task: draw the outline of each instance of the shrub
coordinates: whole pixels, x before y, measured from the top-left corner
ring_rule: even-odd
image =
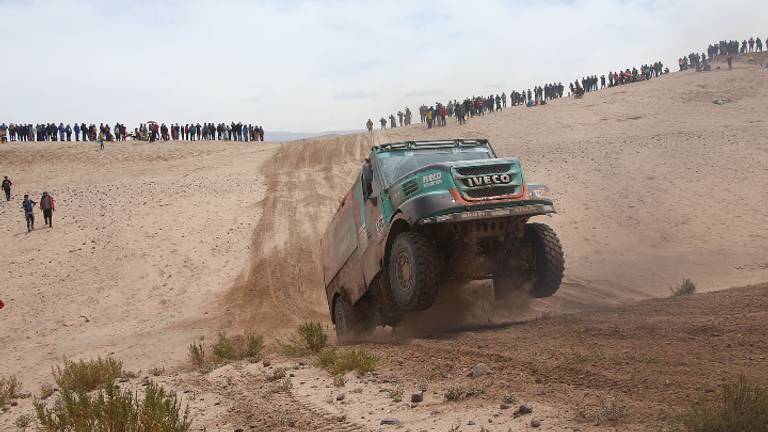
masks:
[[[157,377],[162,375],[165,374],[165,368],[162,366],[156,366],[149,369],[148,372],[151,375]]]
[[[51,384],[47,383],[45,383],[41,385],[40,392],[40,399],[44,400],[50,397],[54,394],[54,388]]]
[[[12,400],[20,397],[21,388],[21,384],[19,380],[13,375],[7,377],[0,377],[0,408],[1,408]]]
[[[502,396],[502,403],[509,405],[513,405],[517,402],[517,398],[513,395],[509,394]]]
[[[390,399],[394,402],[401,402],[404,392],[403,388],[399,387],[396,387],[389,390],[388,390],[387,394]]]
[[[337,375],[352,371],[356,371],[359,375],[374,371],[378,362],[378,358],[371,353],[363,349],[353,349],[342,351],[338,351],[332,348],[326,348],[318,353],[318,366],[326,370],[333,375]]]
[[[238,360],[240,356],[233,341],[227,337],[224,332],[219,332],[216,342],[212,347],[213,355],[217,358],[219,362],[224,362]]]
[[[22,430],[25,430],[32,424],[33,418],[31,415],[27,414],[23,414],[23,415],[18,416],[14,423],[14,425],[18,428]]]
[[[182,408],[175,393],[171,393],[152,383],[147,386],[143,399],[127,390],[121,392],[111,382],[94,394],[81,389],[74,390],[62,388],[61,394],[56,403],[49,408],[41,401],[33,402],[40,431],[78,431],[109,432],[117,430],[128,432],[161,431],[166,432],[186,432],[190,430],[191,423],[188,406]]]
[[[455,385],[448,388],[444,394],[444,398],[448,401],[458,401],[464,399],[472,398],[480,395],[484,393],[484,389],[480,387],[476,386],[467,386],[469,387]]]
[[[311,354],[317,354],[327,346],[328,337],[320,323],[314,322],[307,322],[299,325],[294,335],[286,341],[279,342],[280,349],[283,354],[289,357],[304,357]]]
[[[329,347],[320,351],[317,356],[317,360],[318,366],[324,369],[329,370],[334,366],[339,356],[338,352],[335,348]]]
[[[243,354],[244,357],[249,359],[254,362],[260,360],[263,348],[263,339],[262,337],[246,331],[245,338],[245,344]]]
[[[270,374],[266,375],[266,379],[270,382],[279,380],[285,378],[287,375],[286,369],[281,367],[279,367],[274,369],[274,371]]]
[[[67,390],[81,390],[87,392],[95,390],[111,383],[114,379],[119,377],[123,374],[122,365],[122,361],[109,357],[104,358],[98,357],[97,359],[83,360],[78,361],[64,360],[63,367],[57,366],[53,371],[55,381],[62,391]]]
[[[697,288],[695,282],[688,278],[684,278],[680,284],[676,287],[671,288],[672,296],[675,297],[691,295],[696,293]]]
[[[576,415],[578,420],[587,422],[591,422],[596,425],[607,424],[615,425],[625,418],[628,414],[628,408],[624,405],[614,398],[605,398],[600,401],[598,405],[581,405],[576,408]]]
[[[204,346],[203,343],[203,339],[199,340],[201,341],[195,342],[189,345],[189,358],[191,363],[199,370],[203,371],[206,369],[207,363]]]
[[[751,384],[742,374],[736,382],[725,385],[718,399],[708,404],[700,404],[691,408],[677,420],[681,429],[690,432],[738,432],[742,431],[759,432],[768,432],[768,392],[765,388]]]
[[[337,387],[344,387],[346,384],[346,378],[343,374],[339,374],[334,376],[332,381],[334,386]]]
[[[277,383],[269,389],[269,393],[285,393],[289,392],[292,388],[292,382],[290,378],[284,378]]]

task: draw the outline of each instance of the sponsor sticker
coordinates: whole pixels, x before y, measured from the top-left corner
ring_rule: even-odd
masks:
[[[442,183],[442,172],[437,172],[429,174],[423,176],[422,180],[424,187],[428,187],[438,185]]]

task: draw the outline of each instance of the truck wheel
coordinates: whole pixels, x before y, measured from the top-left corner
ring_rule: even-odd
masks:
[[[373,326],[364,311],[362,305],[358,306],[353,305],[342,296],[338,295],[334,301],[334,306],[333,311],[336,334],[339,341],[346,341],[358,337],[365,336],[373,330]]]
[[[526,225],[525,237],[531,245],[533,249],[534,265],[534,275],[533,284],[529,292],[530,296],[536,298],[543,298],[552,296],[559,288],[563,277],[564,269],[564,253],[559,239],[554,230],[547,225],[538,223],[532,223]]]
[[[391,291],[395,301],[402,311],[414,311],[428,309],[433,303],[437,294],[439,270],[439,261],[438,254],[435,248],[424,235],[411,231],[400,233],[395,240],[390,254],[388,267]]]

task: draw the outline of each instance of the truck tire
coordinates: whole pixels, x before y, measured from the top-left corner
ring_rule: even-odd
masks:
[[[395,240],[390,253],[388,269],[391,289],[394,300],[400,309],[407,312],[428,309],[434,302],[437,294],[439,274],[439,258],[436,249],[425,236],[417,232],[407,231],[399,234]]]
[[[526,225],[526,229],[525,236],[530,243],[533,249],[534,263],[534,275],[533,284],[528,294],[534,298],[543,298],[552,296],[559,289],[564,273],[564,253],[559,238],[553,229],[546,224],[536,223],[531,223]]]
[[[365,312],[362,304],[357,305],[353,305],[344,297],[340,295],[334,299],[333,315],[337,339],[342,342],[366,336],[373,330],[374,326],[368,316]]]

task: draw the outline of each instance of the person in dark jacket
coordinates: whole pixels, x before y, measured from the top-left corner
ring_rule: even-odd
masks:
[[[7,177],[9,176],[4,176],[4,178],[2,182],[2,188],[5,193],[7,202],[8,200],[9,202],[11,197],[11,193],[12,181]]]
[[[55,205],[54,200],[51,195],[47,192],[43,192],[39,205],[43,212],[45,224],[52,228],[52,215],[55,210]]]
[[[27,225],[28,232],[31,232],[34,228],[34,210],[33,212],[34,207],[37,203],[29,199],[29,195],[25,194],[24,199],[22,203],[22,207],[24,212]]]

